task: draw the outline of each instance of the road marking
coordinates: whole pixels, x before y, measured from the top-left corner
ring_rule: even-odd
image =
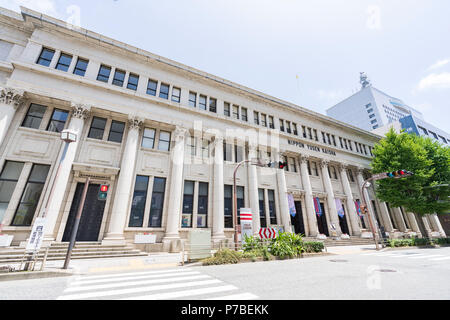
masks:
[[[221,286],[217,287],[207,288],[188,290],[173,292],[149,295],[136,297],[132,297],[121,299],[122,300],[154,300],[171,299],[183,297],[191,297],[196,295],[209,294],[214,293],[234,290],[239,289],[232,285]]]
[[[196,280],[200,279],[211,278],[210,276],[206,275],[194,275],[196,276],[173,277],[171,278],[155,279],[143,281],[134,281],[118,283],[111,283],[100,285],[87,286],[73,287],[69,288],[64,292],[73,292],[82,291],[97,290],[113,288],[143,285],[162,283],[167,283],[180,281],[191,280]]]
[[[437,258],[429,259],[432,261],[441,261],[450,259],[450,256],[448,256],[446,257]]]
[[[106,278],[91,280],[84,280],[84,279],[72,282],[71,285],[75,286],[80,285],[92,284],[105,282],[118,281],[134,280],[141,279],[145,279],[158,278],[163,276],[166,277],[177,277],[191,275],[200,274],[200,272],[196,272],[192,271],[194,272],[185,272],[175,273],[159,274],[155,275],[155,274],[140,276],[129,276],[110,278]]]
[[[225,296],[210,298],[204,299],[207,300],[247,300],[258,299],[258,296],[254,295],[250,293],[241,293],[239,294],[229,295]]]
[[[95,276],[83,276],[83,278],[87,280],[98,279],[115,277],[126,276],[142,275],[153,274],[159,274],[175,272],[187,272],[192,270],[185,269],[181,269],[177,268],[175,269],[170,269],[158,271],[151,271],[145,272],[139,271],[141,272],[119,273],[110,274]]]
[[[409,259],[420,259],[424,258],[424,259],[432,257],[441,257],[444,255],[419,255],[421,256],[406,257]]]
[[[179,288],[184,287],[189,287],[205,285],[221,283],[223,282],[219,280],[213,279],[214,280],[196,281],[179,283],[162,285],[151,286],[139,288],[122,289],[118,290],[101,291],[88,293],[65,295],[58,297],[58,300],[74,300],[91,298],[112,296],[117,295],[131,294],[140,292],[155,291],[162,290]]]

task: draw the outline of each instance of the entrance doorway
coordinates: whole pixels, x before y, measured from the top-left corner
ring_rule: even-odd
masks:
[[[345,210],[344,206],[342,206],[343,211],[344,209],[344,213],[343,217],[342,217],[338,215],[340,227],[343,234],[345,234],[350,235],[350,234],[346,217],[347,216]]]
[[[82,213],[76,238],[76,241],[98,241],[99,234],[103,217],[105,205],[106,201],[98,200],[99,184],[89,184],[84,206]],[[76,189],[73,199],[68,219],[66,225],[62,241],[66,242],[70,241],[71,235],[77,212],[80,204],[84,186],[84,183],[78,183]]]
[[[326,217],[325,208],[323,203],[321,201],[320,205],[322,210],[322,215],[319,217],[316,213],[317,222],[320,235],[321,234],[325,234],[328,238],[329,234],[328,227]]]
[[[305,230],[303,217],[302,210],[301,201],[294,201],[296,212],[296,214],[293,218],[291,215],[291,222],[294,227],[295,231],[296,234],[300,234],[305,235]]]

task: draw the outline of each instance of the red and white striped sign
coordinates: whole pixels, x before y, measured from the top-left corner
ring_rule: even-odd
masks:
[[[252,213],[250,212],[251,213],[246,213],[240,212],[240,220],[243,221],[241,220],[248,221],[252,221]]]
[[[277,234],[277,232],[275,228],[261,228],[259,232],[259,235],[261,239],[269,239],[276,238]]]

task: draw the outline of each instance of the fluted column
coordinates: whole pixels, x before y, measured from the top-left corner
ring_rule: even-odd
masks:
[[[223,143],[223,136],[217,135],[214,141],[214,159],[213,196],[213,226],[212,235],[213,241],[219,242],[225,238],[224,229],[224,166]]]
[[[358,219],[350,184],[347,175],[347,167],[342,164],[339,167],[340,175],[345,195],[346,195],[347,212],[346,213],[349,218],[353,236],[357,236],[361,234],[360,225],[359,227]]]
[[[249,165],[247,166],[248,170],[248,175],[249,197],[249,201],[252,211],[253,233],[256,234],[259,232],[260,226],[259,202],[258,187],[257,169],[255,165]],[[257,153],[256,146],[252,144],[249,144],[249,154],[248,156],[250,160],[257,158]]]
[[[166,229],[164,238],[162,239],[163,243],[169,243],[175,240],[179,239],[179,232],[181,217],[183,186],[184,149],[185,143],[185,139],[187,132],[187,128],[177,127],[174,133],[173,142],[174,140],[175,145],[171,152],[172,168],[170,174],[170,186],[169,190],[170,200],[168,205]]]
[[[300,164],[300,170],[302,183],[305,193],[305,197],[304,201],[305,201],[306,214],[309,232],[309,237],[315,237],[319,234],[316,215],[315,213],[313,200],[312,189],[310,181],[308,172],[307,165],[308,158],[305,156],[301,156],[299,160]]]
[[[323,159],[320,163],[325,190],[327,194],[327,203],[329,210],[329,214],[331,222],[335,225],[336,229],[337,236],[340,236],[342,233],[339,222],[335,200],[334,193],[331,181],[329,174],[328,167],[329,162],[324,160]]]
[[[376,228],[376,220],[373,214],[374,210],[366,187],[363,191],[365,195],[361,194],[361,205],[363,202],[363,198],[365,198],[367,202],[367,206],[373,223],[374,224],[374,228]],[[357,169],[357,174],[358,188],[360,192],[365,180],[364,179],[363,175],[364,169],[360,167],[358,168]],[[366,221],[366,226],[370,227],[369,221]],[[375,232],[377,232],[376,229]]]
[[[130,117],[128,121],[128,132],[125,146],[121,162],[120,171],[117,183],[117,187],[114,196],[108,232],[102,243],[110,244],[113,243],[125,243],[124,232],[127,223],[126,219],[129,211],[129,204],[131,200],[131,196],[133,191],[133,184],[135,180],[135,165],[137,156],[139,141],[139,132],[143,124],[143,120],[136,117]]]
[[[82,133],[85,121],[89,115],[91,106],[82,104],[72,104],[72,116],[68,126],[68,129],[77,134],[77,138],[76,141],[68,144],[64,158],[58,166],[60,170],[56,170],[57,176],[52,178],[51,189],[53,188],[53,193],[48,199],[47,210],[45,213],[46,221],[44,235],[44,239],[48,241],[54,241],[54,231],[56,223],[64,197],[65,192],[71,172],[77,149],[80,143]],[[63,143],[59,157],[63,157],[65,146]]]
[[[24,93],[23,91],[10,88],[0,88],[0,146],[1,146],[15,114],[18,107],[20,106],[24,99]]]
[[[287,196],[287,187],[285,175],[285,171],[280,169],[276,169],[277,184],[278,188],[277,188],[280,204],[280,211],[281,223],[283,226],[285,232],[291,232],[291,221],[289,211],[289,206]],[[275,161],[280,161],[281,157],[279,153],[275,153]]]
[[[431,214],[433,215],[428,215],[428,218],[432,226],[432,228],[434,232],[438,232],[441,237],[446,237],[445,231],[443,229],[437,214]]]
[[[394,229],[389,213],[386,203],[387,202],[383,202],[379,201],[379,205],[382,218],[385,230],[386,231],[390,233],[394,231]]]
[[[411,230],[415,232],[420,235],[421,235],[421,232],[418,223],[414,214],[415,213],[410,212],[406,212],[407,217],[409,221]]]
[[[400,231],[405,232],[406,232],[408,228],[407,227],[403,216],[400,208],[398,207],[394,207],[396,208],[393,208],[394,215],[396,216],[399,226]]]

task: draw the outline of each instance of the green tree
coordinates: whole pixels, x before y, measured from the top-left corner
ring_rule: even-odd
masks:
[[[422,137],[404,132],[397,134],[392,128],[386,135],[373,149],[374,158],[371,165],[373,173],[389,172],[403,169],[414,172],[413,176],[401,179],[385,179],[376,181],[376,193],[380,200],[387,202],[396,207],[403,206],[407,211],[421,214],[446,213],[450,211],[450,203],[448,199],[450,192],[448,185],[450,180],[450,148],[443,146],[429,138]]]

